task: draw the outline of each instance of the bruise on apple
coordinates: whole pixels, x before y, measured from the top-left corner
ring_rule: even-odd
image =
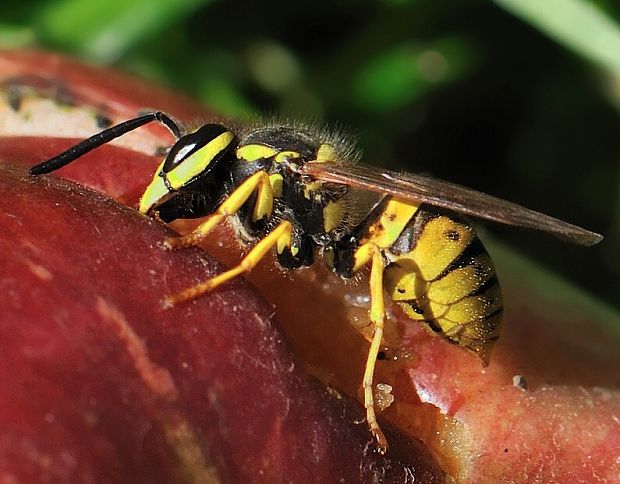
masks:
[[[273,311],[240,280],[198,300],[162,311],[161,298],[217,271],[219,265],[198,249],[168,252],[159,244],[169,232],[165,227],[90,190],[53,177],[31,177],[21,168],[3,168],[1,173],[0,252],[4,301],[0,322],[3,359],[0,368],[0,466],[2,478],[23,482],[54,480],[68,482],[317,482],[346,482],[392,481],[408,475],[424,482],[439,482],[441,472],[424,456],[407,464],[375,455],[365,426],[353,423],[362,415],[324,391],[320,385],[305,380],[272,321]]]

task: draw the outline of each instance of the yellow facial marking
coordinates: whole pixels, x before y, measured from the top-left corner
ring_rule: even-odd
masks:
[[[226,131],[215,138],[186,159],[167,174],[168,180],[173,189],[177,190],[202,173],[216,156],[230,145],[234,138],[233,132]]]
[[[270,158],[274,156],[278,153],[277,150],[267,146],[259,144],[249,144],[241,147],[236,150],[236,154],[237,158],[250,162],[266,158]]]
[[[163,178],[159,174],[163,168],[164,162],[162,162],[156,171],[153,179],[144,192],[140,200],[139,211],[145,214],[159,201],[166,195],[170,192],[169,191],[164,182]]]

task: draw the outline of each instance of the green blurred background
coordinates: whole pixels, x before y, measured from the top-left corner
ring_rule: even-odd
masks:
[[[603,233],[607,239],[595,248],[572,247],[542,234],[489,225],[487,230],[551,270],[560,273],[618,308],[620,304],[620,3],[612,1],[560,0],[518,0],[472,1],[410,0],[303,2],[263,1],[257,3],[204,0],[108,0],[104,3],[82,0],[31,1],[3,0],[0,22],[0,46],[37,46],[69,53],[92,63],[112,65],[182,91],[229,115],[244,117],[275,113],[347,127],[358,139],[367,163],[431,174],[517,202]]]

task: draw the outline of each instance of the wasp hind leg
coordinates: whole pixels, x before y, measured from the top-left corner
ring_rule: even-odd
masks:
[[[383,336],[385,310],[383,288],[383,279],[384,265],[383,256],[380,249],[375,246],[372,256],[372,262],[370,278],[370,293],[371,299],[370,320],[374,327],[374,332],[366,362],[363,380],[364,401],[366,412],[367,423],[371,432],[375,439],[378,452],[383,455],[387,452],[388,445],[387,440],[378,423],[374,407],[373,384],[374,371],[380,349]]]

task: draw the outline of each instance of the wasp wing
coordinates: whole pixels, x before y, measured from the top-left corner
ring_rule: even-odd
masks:
[[[375,192],[387,194],[399,199],[416,203],[423,203],[476,217],[510,225],[545,231],[567,241],[582,245],[593,245],[603,240],[601,235],[544,214],[528,209],[517,204],[448,182],[425,176],[379,169],[358,164],[350,164],[326,162],[309,162],[304,165],[302,172],[322,181],[347,185]]]

